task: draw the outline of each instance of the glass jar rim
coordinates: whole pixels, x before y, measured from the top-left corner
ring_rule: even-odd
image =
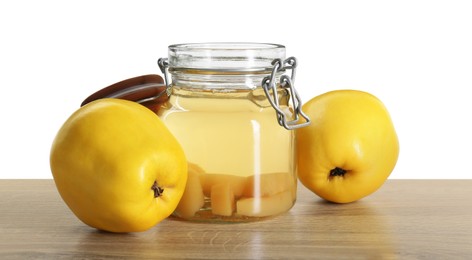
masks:
[[[169,49],[175,50],[180,49],[189,49],[222,50],[251,50],[270,49],[285,48],[285,46],[280,44],[269,43],[247,42],[204,42],[200,43],[187,43],[175,44],[169,45]]]
[[[207,42],[203,43],[186,43],[169,45],[168,50],[169,66],[170,70],[190,69],[216,71],[269,71],[272,67],[272,62],[277,59],[285,60],[285,46],[280,44],[247,42]]]

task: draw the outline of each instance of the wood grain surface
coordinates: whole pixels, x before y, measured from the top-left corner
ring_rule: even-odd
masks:
[[[472,180],[390,180],[378,191],[365,199],[349,204],[334,204],[325,202],[299,184],[297,204],[287,213],[264,221],[238,224],[216,224],[187,222],[170,217],[146,232],[122,234],[116,234],[98,231],[85,225],[77,219],[62,201],[52,180],[0,180],[0,259],[234,259],[472,259]]]

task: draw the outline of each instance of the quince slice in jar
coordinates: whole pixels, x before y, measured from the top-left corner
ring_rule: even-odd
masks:
[[[194,164],[190,163],[188,165],[188,178],[186,186],[182,197],[175,211],[178,216],[185,218],[189,218],[194,216],[196,212],[203,207],[204,203],[204,196],[202,187],[200,179],[204,172],[200,167]]]
[[[213,185],[211,189],[211,202],[212,214],[216,215],[225,216],[231,216],[235,210],[235,201],[234,194],[231,187],[228,183],[218,183],[220,184]]]
[[[289,190],[267,197],[261,197],[241,198],[236,202],[237,214],[240,215],[252,217],[265,217],[279,214],[289,210],[292,207],[294,199],[293,192],[290,190]]]
[[[274,173],[255,175],[248,177],[243,193],[242,197],[262,197],[271,196],[281,192],[286,191],[294,187],[295,177],[291,174],[287,172],[281,172],[277,173]]]
[[[245,188],[247,180],[247,177],[240,176],[228,174],[201,174],[201,180],[203,191],[205,196],[211,197],[212,187],[215,185],[224,183],[229,184],[233,193],[235,197],[241,197]]]

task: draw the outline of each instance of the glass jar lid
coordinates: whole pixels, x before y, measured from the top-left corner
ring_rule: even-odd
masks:
[[[223,42],[225,43],[191,43],[170,45],[168,51],[169,71],[185,69],[212,71],[232,71],[245,72],[270,71],[273,67],[272,62],[277,59],[285,60],[285,46],[279,44],[263,43]]]

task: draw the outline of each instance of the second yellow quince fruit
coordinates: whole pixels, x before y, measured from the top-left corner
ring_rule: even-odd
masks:
[[[399,141],[391,118],[384,104],[376,97],[366,92],[351,90],[337,90],[320,95],[310,100],[303,106],[303,110],[312,120],[311,125],[296,130],[296,136],[298,176],[303,185],[321,197],[329,201],[340,203],[346,203],[358,200],[376,191],[386,180],[396,165],[399,153]]]

